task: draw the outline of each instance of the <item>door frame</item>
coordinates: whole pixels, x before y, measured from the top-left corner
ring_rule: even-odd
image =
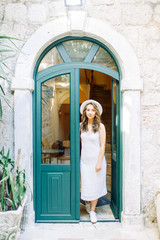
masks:
[[[35,73],[35,77],[36,75],[38,79],[44,78],[44,76],[48,79],[52,77],[53,71],[55,76],[55,74],[58,74],[65,69],[88,69],[97,71],[108,75],[112,77],[117,81],[119,82],[119,84],[118,91],[119,89],[118,98],[118,103],[121,103],[120,98],[120,78],[119,73],[116,72],[111,69],[104,66],[93,63],[81,62],[66,62],[68,63],[63,63],[58,65],[52,66],[39,72],[37,72],[37,76]],[[117,178],[119,181],[118,192],[116,193],[119,197],[117,198],[119,199],[118,206],[118,217],[116,214],[116,216],[121,222],[122,200],[122,184],[121,186],[122,180],[122,164],[121,159],[122,161],[121,155],[122,151],[119,151],[118,171]],[[51,48],[49,46],[44,55],[44,52],[41,56],[40,60],[37,61],[37,69],[40,62],[43,57]],[[118,136],[118,139],[119,145],[121,141],[120,136],[121,138],[121,133],[120,133],[116,136]],[[79,187],[80,184],[78,178],[76,181]],[[120,105],[117,105],[118,110],[118,114],[119,113]],[[78,131],[77,136],[77,140],[80,136]],[[79,211],[81,210],[76,210],[76,214],[78,217],[78,211],[81,212]],[[78,188],[76,196],[78,196],[78,191],[80,192]],[[84,40],[84,38],[80,38],[78,37],[78,39]],[[119,114],[119,124],[120,126],[120,116]],[[35,89],[34,96],[36,92],[36,87]],[[36,141],[35,137],[34,139],[34,143]],[[77,198],[77,203],[79,203],[79,201]],[[76,79],[79,79],[78,75]],[[77,91],[79,92],[79,86]],[[35,167],[35,172],[36,170],[36,165]],[[36,210],[36,205],[35,207],[35,212]],[[77,93],[78,95],[79,97],[79,93]],[[34,154],[34,158],[35,160],[35,156]],[[77,38],[73,38],[76,39],[77,39]],[[79,102],[77,105],[78,106]],[[77,119],[78,121],[78,116]],[[54,221],[57,222],[59,221]]]
[[[121,162],[120,153],[121,155],[120,146],[120,104],[120,89],[119,91],[120,84],[114,79],[112,79],[111,86],[111,176],[113,176],[113,173],[116,169],[116,177],[115,184],[116,186],[114,186],[113,181],[113,177],[111,177],[111,196],[114,191],[114,188],[116,187],[117,190],[115,194],[116,194],[116,203],[113,202],[111,197],[111,208],[116,219],[119,218],[119,208],[121,208],[121,202],[119,198],[120,185],[120,181],[119,180],[121,171],[120,170],[121,166]],[[114,113],[113,94],[113,85],[114,81],[116,84],[116,121],[113,125],[114,117]],[[114,159],[113,152],[114,148],[114,144],[113,142],[114,138],[113,136],[116,132],[116,159]],[[114,128],[116,125],[116,131]],[[114,169],[113,166],[113,165],[115,165]],[[117,208],[118,205],[118,210]]]

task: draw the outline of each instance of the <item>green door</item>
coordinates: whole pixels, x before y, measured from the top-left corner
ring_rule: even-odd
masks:
[[[105,46],[99,42],[90,38],[84,37],[66,37],[55,42],[46,48],[38,60],[35,68],[34,75],[35,82],[34,103],[34,153],[34,194],[35,198],[34,205],[36,218],[36,222],[72,222],[79,221],[80,217],[80,175],[79,162],[80,154],[79,117],[79,98],[80,84],[79,86],[80,71],[88,69],[106,74],[108,77],[108,83],[107,88],[111,89],[110,85],[112,77],[112,132],[111,136],[112,148],[111,164],[112,168],[111,187],[111,207],[116,218],[120,218],[121,206],[121,188],[122,184],[120,176],[121,167],[120,156],[120,117],[119,119],[120,99],[119,82],[120,78],[118,68],[111,54]],[[82,89],[86,99],[90,97],[87,92],[92,87],[93,79],[93,74],[88,75],[83,71],[87,85],[87,89]]]
[[[78,221],[80,217],[80,212],[79,208],[80,204],[79,181],[79,104],[79,69],[65,69],[56,71],[54,68],[54,74],[52,69],[47,69],[37,74],[36,85],[36,125],[36,185],[37,189],[36,208],[36,222],[53,222]],[[50,141],[52,144],[48,145]]]
[[[114,79],[112,80],[111,99],[111,146],[111,177],[111,207],[114,214],[115,218],[119,218],[120,202],[119,186],[120,182],[120,177],[119,173],[120,169],[120,162],[119,143],[120,143],[119,138],[119,82]]]

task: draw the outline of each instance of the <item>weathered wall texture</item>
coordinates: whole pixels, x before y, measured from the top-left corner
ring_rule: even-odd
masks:
[[[141,149],[142,163],[141,161],[142,173],[141,181],[142,191],[142,207],[146,217],[146,221],[150,222],[155,220],[154,198],[154,182],[160,175],[160,162],[159,160],[160,152],[160,82],[159,78],[160,72],[160,0],[84,0],[84,5],[79,9],[86,11],[88,16],[96,18],[108,23],[117,31],[123,35],[132,46],[137,56],[141,72],[141,77],[144,83],[144,90],[141,96],[141,132],[142,136]],[[17,43],[20,48],[26,41],[40,26],[49,21],[63,16],[67,16],[68,10],[64,5],[64,0],[1,0],[0,5],[0,33],[6,35],[17,37],[23,40]],[[0,146],[4,145],[10,148],[13,155],[14,144],[13,141],[13,111],[4,104],[4,111],[3,120],[4,124],[0,124]],[[13,96],[9,92],[8,95],[11,99],[11,104],[12,106]],[[14,69],[14,64],[12,64],[12,69]],[[78,10],[76,7],[74,10]]]

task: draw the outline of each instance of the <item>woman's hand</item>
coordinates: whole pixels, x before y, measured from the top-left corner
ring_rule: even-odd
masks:
[[[96,168],[96,172],[99,172],[101,169],[101,163],[97,163]]]

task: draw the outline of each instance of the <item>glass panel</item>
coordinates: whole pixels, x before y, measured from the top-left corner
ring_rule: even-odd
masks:
[[[63,63],[63,61],[56,47],[55,47],[49,51],[44,57],[40,63],[38,70],[38,72],[51,66],[58,64]]]
[[[41,153],[42,159],[42,164],[70,164],[70,74],[65,74],[67,75],[62,75],[51,79],[41,84],[42,94],[41,104],[42,124],[42,149]]]
[[[94,63],[98,64],[103,65],[116,71],[118,71],[115,63],[113,59],[109,53],[107,51],[100,47],[93,59],[92,63]]]
[[[71,59],[71,61],[76,62],[83,62],[89,51],[93,43],[88,41],[80,40],[70,40],[72,41],[67,41],[63,43],[63,45],[65,48],[67,52]]]
[[[112,122],[113,126],[112,130],[113,128],[113,140],[112,138],[113,144],[113,158],[116,162],[116,104],[117,100],[116,91],[116,83],[117,82],[113,81],[113,101],[112,99],[113,103],[113,110],[112,108],[113,114],[113,120]]]

